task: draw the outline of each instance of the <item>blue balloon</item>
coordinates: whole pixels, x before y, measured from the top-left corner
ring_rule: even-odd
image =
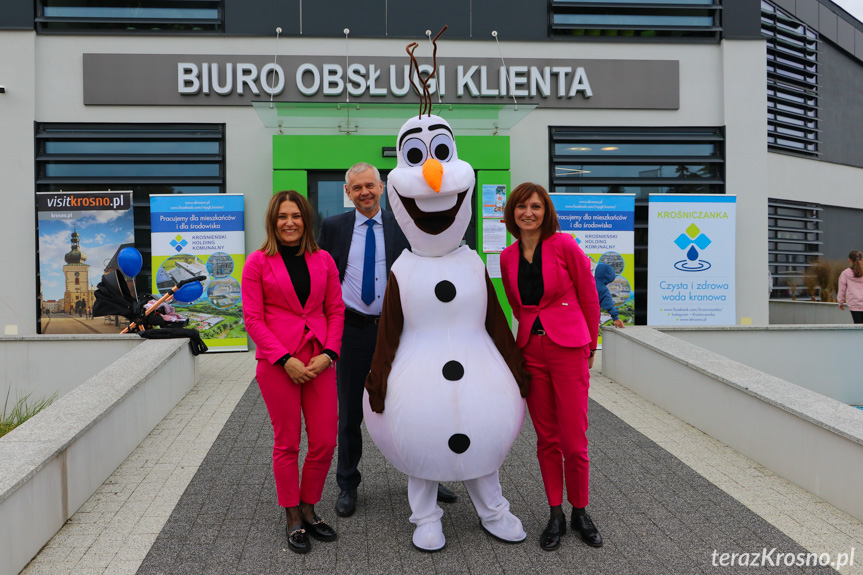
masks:
[[[127,277],[135,277],[141,270],[143,260],[139,251],[133,247],[126,247],[121,250],[118,255],[117,260],[120,269]]]
[[[190,303],[200,298],[203,292],[203,286],[201,282],[197,281],[185,285],[178,289],[174,294],[174,299],[179,302],[184,303]]]

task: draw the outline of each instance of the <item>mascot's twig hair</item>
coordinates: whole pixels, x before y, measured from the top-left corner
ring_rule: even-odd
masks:
[[[406,51],[410,57],[410,63],[408,76],[411,84],[420,96],[420,107],[419,118],[424,114],[431,116],[432,107],[432,98],[428,86],[428,82],[435,77],[437,68],[436,58],[437,46],[436,42],[438,39],[449,26],[445,25],[432,41],[433,47],[433,65],[432,70],[425,78],[419,70],[419,65],[414,54],[415,51],[418,46],[418,42],[413,42],[406,47]],[[422,85],[422,91],[414,82],[413,70],[416,70],[417,77]]]

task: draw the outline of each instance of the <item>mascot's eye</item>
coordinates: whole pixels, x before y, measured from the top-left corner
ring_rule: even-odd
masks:
[[[422,164],[426,161],[427,149],[425,144],[422,140],[415,138],[411,138],[405,142],[402,151],[403,156],[409,166],[417,166]]]
[[[453,157],[455,147],[452,138],[447,134],[439,134],[433,138],[430,147],[433,157],[442,162],[447,162]]]

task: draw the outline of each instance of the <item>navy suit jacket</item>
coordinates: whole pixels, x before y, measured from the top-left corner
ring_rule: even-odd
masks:
[[[348,260],[356,217],[356,209],[345,213],[329,217],[323,220],[320,233],[317,241],[318,245],[332,256],[338,269],[340,282],[343,282]],[[387,278],[392,265],[405,248],[410,250],[410,245],[404,234],[397,224],[395,216],[392,212],[381,210],[384,237]]]

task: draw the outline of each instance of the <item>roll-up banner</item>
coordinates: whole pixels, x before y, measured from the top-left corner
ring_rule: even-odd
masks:
[[[648,303],[648,325],[732,325],[736,324],[735,295],[735,250],[736,196],[719,195],[671,194],[651,194],[649,200]]]
[[[593,272],[599,263],[607,264],[614,271],[614,278],[607,286],[620,319],[627,325],[634,324],[634,214],[635,194],[551,194],[562,232],[572,235],[591,261]],[[609,309],[601,309],[600,326],[612,324],[612,317]]]
[[[40,288],[39,299],[39,334],[70,334],[119,333],[127,324],[125,319],[115,316],[93,318],[92,313],[96,286],[121,247],[134,245],[134,228],[131,191],[82,191],[78,192],[51,192],[37,193]]]
[[[248,349],[248,341],[243,319],[240,283],[245,259],[244,222],[244,198],[242,194],[218,194],[208,195],[177,194],[150,196],[151,217],[153,293],[164,294],[178,282],[186,278],[199,275],[206,276],[203,293],[198,300],[187,304],[173,302],[179,313],[190,320],[190,327],[198,330],[211,351],[243,351]]]

